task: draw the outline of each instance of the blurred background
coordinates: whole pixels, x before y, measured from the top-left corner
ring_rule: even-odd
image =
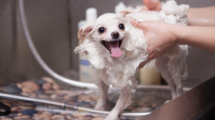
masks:
[[[63,76],[78,80],[79,78],[79,57],[73,51],[78,44],[77,36],[78,26],[78,22],[86,19],[86,9],[92,7],[97,8],[97,16],[109,12],[113,13],[116,5],[120,2],[124,2],[125,5],[133,6],[142,5],[142,0],[66,0],[25,0],[25,11],[27,23],[34,43],[39,53],[45,62],[56,72]],[[43,76],[48,76],[46,72],[40,67],[30,51],[25,39],[20,20],[20,15],[18,9],[18,2],[15,0],[0,0],[0,86],[5,85],[42,77]],[[185,86],[189,87],[193,87],[199,84],[215,75],[215,53],[213,53],[189,46],[189,53],[187,60],[189,75],[188,79],[185,82]],[[192,7],[202,7],[215,5],[215,0],[176,0],[178,4],[188,4]]]

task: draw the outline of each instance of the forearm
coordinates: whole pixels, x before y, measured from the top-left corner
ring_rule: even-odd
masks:
[[[176,37],[175,42],[178,44],[186,44],[197,47],[203,49],[213,52],[215,52],[215,27],[200,27],[188,26],[184,26],[176,25],[173,32],[174,33]]]
[[[188,17],[188,25],[191,26],[215,26],[215,6],[210,6],[212,7],[196,8],[190,8],[187,15]]]

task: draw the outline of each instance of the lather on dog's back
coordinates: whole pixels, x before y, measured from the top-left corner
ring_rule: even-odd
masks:
[[[162,9],[160,12],[150,11],[143,11],[139,8],[135,9],[129,8],[123,11],[119,14],[115,14],[109,13],[103,15],[98,18],[95,23],[89,23],[80,29],[78,33],[78,37],[80,44],[74,51],[84,53],[87,57],[92,66],[97,73],[97,78],[95,78],[95,81],[100,90],[100,97],[95,108],[96,109],[104,110],[105,103],[106,103],[108,87],[110,86],[114,87],[121,88],[121,93],[118,101],[116,105],[109,115],[106,118],[106,120],[115,120],[125,107],[126,108],[131,102],[131,92],[133,88],[136,88],[137,82],[134,75],[140,63],[146,60],[147,56],[147,44],[142,30],[136,28],[131,25],[129,21],[130,18],[136,19],[136,20],[141,22],[146,20],[157,21],[164,21],[168,23],[186,25],[187,21],[186,15],[189,8],[189,6],[185,5],[178,6],[174,1],[169,1],[162,5]],[[164,55],[157,59],[157,67],[160,72],[162,76],[167,82],[171,89],[173,99],[181,94],[182,94],[182,80],[186,79],[187,75],[186,58],[185,58],[188,53],[186,45],[178,45],[173,48],[170,52]]]

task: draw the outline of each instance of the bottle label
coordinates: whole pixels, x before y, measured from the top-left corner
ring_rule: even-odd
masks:
[[[81,65],[85,66],[89,66],[90,64],[88,60],[85,60],[81,59],[80,62]]]

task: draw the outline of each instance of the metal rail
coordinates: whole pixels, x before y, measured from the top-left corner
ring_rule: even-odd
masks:
[[[18,95],[16,95],[5,93],[0,93],[0,97],[6,99],[4,98],[8,99],[24,101],[39,103],[53,105],[62,107],[62,110],[65,110],[65,108],[71,108],[77,110],[89,112],[94,113],[107,115],[111,112],[107,111],[97,110],[89,108],[82,107],[70,104],[69,103],[56,101],[43,99],[37,98],[26,97]],[[152,112],[134,112],[136,113],[131,112],[127,113],[129,112],[124,112],[120,115],[123,116],[134,116],[138,117],[147,115],[151,113]]]

